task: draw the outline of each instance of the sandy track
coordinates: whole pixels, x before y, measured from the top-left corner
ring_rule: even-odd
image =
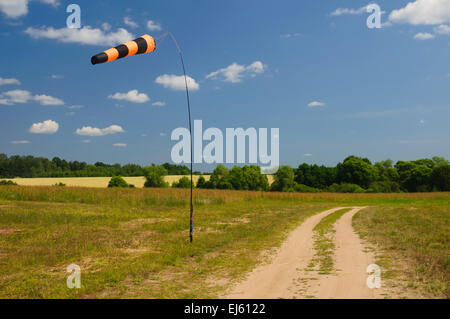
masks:
[[[275,256],[269,264],[262,265],[254,269],[244,281],[233,288],[224,298],[258,299],[279,298],[295,298],[298,290],[295,280],[299,277],[301,270],[305,268],[314,255],[313,242],[313,228],[324,217],[344,207],[339,207],[319,213],[309,218],[293,231],[289,235],[287,239],[278,250]]]
[[[361,299],[382,298],[383,288],[377,289],[368,289],[366,282],[368,274],[366,270],[369,265],[374,263],[374,257],[373,253],[365,251],[364,247],[359,237],[354,231],[352,225],[352,217],[364,207],[358,207],[351,210],[343,215],[335,224],[335,243],[336,247],[334,257],[335,267],[336,271],[328,275],[322,275],[305,271],[303,272],[304,278],[312,277],[315,279],[306,281],[307,286],[303,292],[303,296],[313,297],[323,299],[333,298],[350,299]]]
[[[381,298],[382,289],[369,289],[366,284],[367,276],[366,270],[368,265],[374,263],[374,257],[372,253],[366,252],[359,237],[352,228],[352,216],[365,207],[355,207],[341,217],[335,224],[336,233],[335,238],[336,247],[335,254],[335,273],[327,275],[321,275],[314,271],[306,271],[308,265],[315,254],[313,246],[313,228],[323,218],[332,213],[346,207],[340,207],[322,212],[309,218],[290,234],[287,239],[278,250],[275,256],[271,262],[260,266],[253,270],[245,280],[233,288],[224,298],[239,298],[248,299],[259,298],[263,299],[272,298]]]

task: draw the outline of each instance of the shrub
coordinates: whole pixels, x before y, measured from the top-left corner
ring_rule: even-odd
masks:
[[[17,183],[14,182],[10,180],[1,180],[0,183],[0,185],[8,186],[9,185],[16,185],[17,187]]]
[[[169,186],[169,184],[168,183],[164,181],[164,176],[167,175],[167,171],[164,167],[158,166],[151,166],[145,168],[145,173],[146,181],[144,185],[144,187],[151,187],[164,188]]]
[[[367,192],[374,193],[391,193],[400,192],[400,187],[398,183],[397,182],[385,181],[378,181],[370,184],[368,189]]]
[[[320,190],[316,188],[312,187],[302,184],[296,184],[294,187],[295,192],[310,193],[315,193],[320,192]]]
[[[124,188],[128,188],[129,187],[128,183],[121,177],[119,176],[113,176],[110,181],[108,185],[109,188],[118,187]]]
[[[279,191],[283,192],[290,191],[290,192],[294,191],[295,182],[294,179],[294,171],[290,166],[284,165],[286,166],[281,166],[275,174],[274,177],[274,181],[271,186],[271,190],[274,191]]]
[[[207,188],[205,187],[206,181],[206,179],[202,176],[201,175],[198,179],[196,187],[199,188]]]
[[[363,193],[366,191],[358,185],[354,184],[346,183],[339,184],[333,183],[328,189],[329,192],[344,193]]]
[[[67,185],[61,182],[58,183],[57,182],[54,186],[64,187]]]
[[[189,178],[185,176],[179,180],[172,183],[172,187],[177,188],[189,188],[191,187],[191,183]]]

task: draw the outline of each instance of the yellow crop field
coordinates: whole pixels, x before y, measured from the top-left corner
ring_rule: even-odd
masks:
[[[21,178],[9,179],[22,186],[51,186],[60,183],[66,184],[66,186],[75,187],[85,187],[102,188],[106,188],[111,178],[109,177],[60,177],[56,178]],[[145,181],[145,177],[141,176],[136,177],[124,177],[126,182],[133,185],[138,188],[143,188]],[[172,175],[170,176],[165,176],[165,181],[172,185],[172,183],[178,180],[185,175]],[[273,175],[267,175],[269,183],[270,185],[273,181]],[[199,175],[192,176],[195,184],[200,176]],[[208,175],[204,175],[205,180],[209,180],[210,176]]]

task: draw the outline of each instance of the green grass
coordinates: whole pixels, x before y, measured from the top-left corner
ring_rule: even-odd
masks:
[[[336,206],[375,205],[398,207],[419,206],[425,207],[430,203],[439,208],[445,208],[450,200],[450,193],[384,195],[314,194],[263,193],[259,192],[204,190],[195,190],[194,243],[190,244],[188,238],[189,219],[188,190],[180,189],[91,189],[87,188],[2,186],[0,190],[0,298],[218,298],[230,284],[240,279],[260,261],[261,253],[280,245],[288,233],[308,217],[316,213]],[[66,284],[66,267],[73,262],[81,267],[81,289],[67,289]],[[443,252],[448,254],[448,246]]]
[[[334,269],[334,262],[333,257],[335,248],[334,237],[335,232],[334,225],[337,220],[344,214],[350,210],[350,208],[346,208],[337,211],[323,218],[313,229],[314,233],[313,237],[314,241],[314,248],[316,252],[308,267],[311,270],[317,266],[318,266],[318,274],[327,274],[331,273]]]
[[[399,279],[406,282],[406,287],[414,289],[432,297],[450,297],[449,287],[450,277],[450,246],[450,205],[442,206],[431,202],[425,203],[419,203],[394,207],[381,206],[368,208],[356,214],[353,220],[353,225],[362,238],[367,239],[377,250],[377,263],[382,268],[383,278],[388,280]]]

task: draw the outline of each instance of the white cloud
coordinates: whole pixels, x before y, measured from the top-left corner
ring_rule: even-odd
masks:
[[[127,147],[127,144],[123,143],[116,143],[112,145],[115,147],[119,147],[123,148]]]
[[[1,78],[0,76],[0,86],[5,85],[19,85],[21,84],[20,81],[14,78]]]
[[[38,123],[33,124],[29,129],[29,132],[35,134],[53,134],[57,132],[59,128],[59,124],[56,122],[52,120],[46,120],[46,121]]]
[[[302,155],[306,156],[304,157],[310,157],[314,155],[310,153],[306,153]]]
[[[359,15],[365,13],[366,11],[367,6],[364,6],[358,9],[344,8],[339,8],[334,11],[330,14],[331,16],[350,15]]]
[[[151,31],[158,31],[162,30],[162,28],[160,24],[155,22],[156,21],[149,20],[147,23],[147,28]]]
[[[30,0],[0,0],[0,11],[1,11],[9,18],[15,19],[25,15],[28,13],[28,4]],[[45,3],[51,5],[55,7],[59,5],[59,1],[57,0],[40,0],[40,2]]]
[[[84,107],[81,105],[73,105],[68,107],[70,109],[80,109]]]
[[[308,107],[322,107],[326,105],[325,103],[317,101],[314,101],[310,103],[309,102]]]
[[[167,136],[167,134],[165,133],[160,133],[160,136],[163,137]]]
[[[205,77],[209,79],[217,79],[221,78],[225,82],[238,83],[242,81],[245,76],[249,76],[253,77],[259,74],[264,73],[266,66],[260,61],[256,61],[251,64],[246,66],[234,63],[226,67],[210,73]]]
[[[417,33],[414,37],[414,39],[421,40],[427,40],[435,38],[435,35],[434,35],[430,33],[424,32],[426,33]]]
[[[28,12],[28,1],[30,0],[0,0],[0,10],[9,18],[18,18],[27,14]]]
[[[73,116],[77,113],[73,112],[66,112],[65,115],[68,116]]]
[[[154,106],[162,107],[166,105],[166,103],[162,101],[157,101],[151,104]]]
[[[80,129],[77,129],[75,133],[78,135],[83,136],[102,136],[119,133],[123,133],[124,131],[122,127],[118,125],[112,125],[110,126],[102,129],[89,126],[85,126]]]
[[[14,145],[21,144],[30,144],[30,141],[26,140],[14,140],[16,141],[11,141],[11,144],[16,144]]]
[[[51,105],[53,106],[62,105],[66,104],[62,100],[51,96],[45,95],[36,95],[33,99],[38,102],[42,105]]]
[[[64,77],[61,75],[53,74],[49,77],[52,79],[61,79]]]
[[[442,35],[450,35],[450,26],[446,25],[439,25],[433,29],[435,33]]]
[[[110,24],[106,22],[103,22],[101,26],[104,31],[108,31],[112,29],[110,28],[112,28]]]
[[[138,90],[132,90],[127,93],[116,93],[107,97],[117,100],[124,100],[135,103],[144,103],[150,101],[150,98],[144,93],[139,93]]]
[[[26,103],[32,100],[38,102],[42,105],[62,105],[65,103],[62,100],[54,97],[43,94],[44,95],[37,95],[33,96],[29,91],[23,90],[12,90],[0,94],[0,104],[5,105],[12,105]]]
[[[174,90],[185,90],[185,80],[183,75],[178,76],[174,75],[165,74],[160,76],[159,76],[155,79],[155,83],[163,85],[163,87],[168,88]],[[199,85],[194,79],[189,76],[187,76],[187,82],[189,90],[194,91],[199,90]]]
[[[82,143],[91,143],[91,140],[87,139],[85,140],[81,140]]]
[[[124,22],[126,25],[131,27],[134,28],[138,27],[138,24],[134,21],[128,16],[125,16],[124,18]]]
[[[32,95],[29,91],[23,90],[11,90],[0,94],[0,104],[7,105],[12,105],[20,103],[26,103],[30,100],[32,99]]]
[[[410,2],[404,7],[397,10],[393,10],[389,16],[390,21],[398,23],[406,23],[414,25],[431,25],[442,24],[450,21],[450,0],[415,0],[417,1]]]
[[[424,124],[425,122],[423,119],[419,121],[420,124]]]
[[[300,33],[289,33],[281,35],[280,34],[280,38],[286,38],[299,37],[303,35]]]
[[[93,28],[89,26],[86,26],[79,29],[73,28],[67,28],[55,29],[52,27],[48,27],[36,28],[30,27],[25,30],[26,34],[35,39],[40,39],[42,38],[56,40],[65,43],[78,43],[88,45],[108,45],[112,46],[132,40],[135,37],[125,29],[121,28],[114,32],[108,32],[97,28]]]
[[[417,33],[414,37],[414,39],[421,40],[425,40],[434,39],[435,37],[435,35],[427,32],[420,32],[422,33]]]

